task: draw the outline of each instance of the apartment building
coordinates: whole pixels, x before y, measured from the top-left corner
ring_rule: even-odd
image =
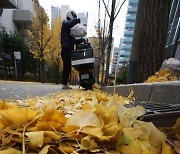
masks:
[[[0,12],[0,28],[5,28],[7,32],[19,32],[23,33],[26,28],[32,23],[33,19],[33,4],[34,0],[1,0],[1,2],[0,2],[2,7]]]
[[[138,4],[138,0],[129,0],[128,4],[128,8],[127,11],[125,24],[124,33],[123,37],[121,41],[120,48],[119,61],[119,65],[129,64],[127,63],[129,63],[129,59],[131,51],[133,37],[135,24],[137,10]]]

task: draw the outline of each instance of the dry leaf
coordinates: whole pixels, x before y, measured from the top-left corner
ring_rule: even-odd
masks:
[[[164,142],[163,143],[162,150],[161,154],[175,154],[171,149],[171,147]]]
[[[87,150],[97,148],[98,146],[93,138],[92,140],[90,136],[87,136],[81,140],[81,149]]]
[[[48,145],[44,147],[43,147],[39,153],[40,154],[47,154],[49,150],[50,146]]]
[[[61,142],[58,148],[62,153],[70,153],[74,151],[76,150],[72,147],[72,146],[65,143],[63,143]]]
[[[10,120],[15,124],[24,124],[28,122],[29,121],[34,119],[37,113],[37,112],[31,109],[27,108],[11,108],[6,110],[2,110],[0,111],[0,115],[1,115]]]
[[[180,141],[175,141],[174,143],[175,151],[179,154],[180,154]]]
[[[10,149],[0,151],[0,154],[22,154],[22,152],[13,148],[8,148]]]
[[[29,132],[25,133],[29,140],[31,145],[37,147],[42,147],[44,138],[44,131],[38,131],[36,132]]]
[[[78,127],[82,128],[86,126],[100,127],[99,128],[101,127],[101,123],[97,115],[96,115],[90,111],[88,110],[84,110],[86,111],[81,110],[81,111],[74,113],[67,121],[66,126],[80,126]]]

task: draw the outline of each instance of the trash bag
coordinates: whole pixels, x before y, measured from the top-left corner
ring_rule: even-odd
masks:
[[[76,37],[84,37],[87,33],[85,26],[81,24],[77,24],[71,28],[70,32],[71,36]]]
[[[161,67],[160,70],[164,70],[166,67],[169,71],[173,72],[176,77],[180,78],[180,60],[174,58],[170,58],[168,59],[163,62]]]

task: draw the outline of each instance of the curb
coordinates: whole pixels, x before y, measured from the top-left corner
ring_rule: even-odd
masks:
[[[131,87],[133,88],[136,101],[151,101],[157,103],[176,104],[180,104],[180,81],[173,81],[171,82],[163,82],[145,83],[138,83],[134,84],[120,85],[116,86],[116,93],[117,93],[122,96],[127,97],[129,94],[129,90]],[[113,94],[113,90],[114,90],[113,86],[108,86],[110,87],[102,87],[101,90],[108,93]]]

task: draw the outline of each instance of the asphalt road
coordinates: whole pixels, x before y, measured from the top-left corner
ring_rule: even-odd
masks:
[[[30,82],[20,82],[6,81],[0,80],[0,99],[10,99],[14,98],[15,99],[24,99],[28,97],[40,96],[44,96],[49,94],[57,92],[61,92],[66,91],[62,89],[62,85],[51,84],[43,83],[45,84],[40,83]],[[77,89],[79,87],[77,86],[73,86],[73,89]]]

